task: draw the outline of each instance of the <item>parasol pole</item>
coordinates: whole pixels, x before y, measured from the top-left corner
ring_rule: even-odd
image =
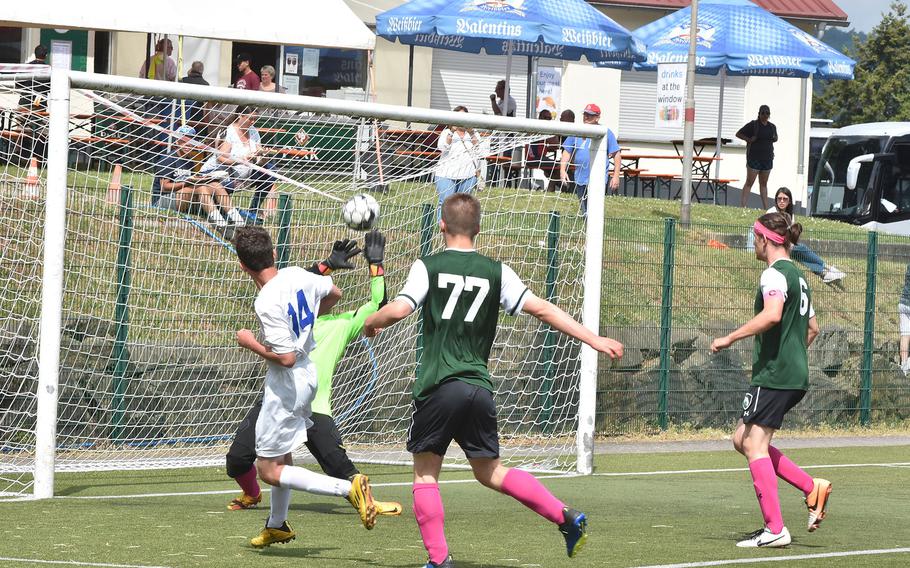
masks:
[[[697,31],[697,16],[698,0],[692,0],[689,36],[689,49],[687,63],[685,112],[684,135],[684,150],[682,180],[682,199],[680,217],[680,223],[683,228],[689,228],[690,219],[692,180],[692,171],[694,140],[695,103],[694,96],[696,57]]]

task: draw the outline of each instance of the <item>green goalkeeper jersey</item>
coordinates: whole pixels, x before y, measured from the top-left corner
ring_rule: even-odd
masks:
[[[755,338],[751,385],[777,389],[808,390],[808,368],[807,341],[809,320],[815,315],[808,286],[800,270],[788,259],[779,259],[763,272],[754,307],[756,315],[763,310],[765,299],[777,296],[785,300],[780,322]]]
[[[371,277],[371,299],[356,310],[335,314],[322,315],[317,319],[313,329],[315,347],[308,356],[315,366],[318,384],[317,392],[312,404],[312,412],[332,416],[331,401],[331,393],[334,372],[348,345],[360,336],[366,318],[377,311],[385,296],[384,276]]]
[[[494,391],[487,365],[496,330],[500,306],[511,315],[515,316],[531,293],[509,267],[472,250],[447,249],[440,253],[422,258],[413,265],[404,287],[396,299],[408,302],[414,310],[422,306],[422,332],[423,348],[412,393],[415,399],[424,399],[442,383],[456,379]]]

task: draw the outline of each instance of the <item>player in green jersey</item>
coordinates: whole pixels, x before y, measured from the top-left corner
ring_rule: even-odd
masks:
[[[386,302],[383,262],[386,238],[376,230],[366,234],[364,255],[367,260],[370,273],[371,300],[354,310],[335,314],[326,314],[317,318],[312,332],[316,345],[309,357],[316,369],[318,388],[312,403],[311,425],[307,430],[306,446],[326,474],[336,478],[350,480],[361,474],[348,457],[332,414],[331,394],[334,372],[348,345],[359,337],[366,317],[375,312]],[[255,428],[262,405],[261,398],[249,411],[239,426],[226,458],[227,474],[239,484],[243,493],[228,504],[230,510],[254,508],[261,500],[261,492],[256,476]],[[322,275],[329,275],[333,270],[354,268],[351,260],[361,252],[354,240],[335,241],[332,252],[326,260],[314,264],[308,271]],[[399,503],[374,501],[378,515],[400,515],[402,508]]]
[[[508,266],[474,251],[474,240],[480,229],[480,203],[470,194],[454,194],[444,201],[440,226],[447,249],[414,262],[404,287],[395,299],[366,320],[363,332],[370,337],[422,307],[423,352],[413,389],[414,407],[406,448],[414,455],[414,512],[429,558],[427,568],[454,568],[444,533],[444,514],[438,484],[443,458],[452,439],[459,444],[469,461],[476,479],[483,485],[510,496],[560,527],[570,558],[578,552],[586,539],[586,518],[583,513],[566,507],[529,473],[503,466],[500,462],[496,412],[488,366],[489,355],[496,331],[500,307],[513,316],[522,311],[614,358],[622,356],[622,345],[614,340],[596,335],[551,303],[534,295]]]
[[[802,273],[790,259],[790,247],[798,243],[802,228],[798,223],[792,225],[789,217],[780,213],[767,213],[754,223],[756,257],[768,265],[762,274],[755,302],[755,316],[733,332],[712,342],[711,351],[716,352],[727,348],[738,340],[755,336],[751,386],[743,402],[743,414],[737,425],[733,438],[735,449],[747,458],[755,490],[766,525],[738,543],[738,547],[781,547],[791,543],[791,536],[783,521],[778,497],[777,476],[804,492],[809,513],[807,529],[814,532],[825,517],[831,488],[830,482],[823,479],[814,479],[770,444],[773,436],[781,426],[785,414],[802,400],[808,388],[808,347],[819,333],[811,298],[811,293]]]

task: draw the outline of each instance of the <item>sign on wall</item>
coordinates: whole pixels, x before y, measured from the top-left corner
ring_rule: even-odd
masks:
[[[686,63],[675,63],[671,64],[657,64],[657,90],[655,120],[655,126],[659,128],[677,128],[683,125],[686,85]]]
[[[536,109],[537,115],[543,110],[548,110],[555,116],[559,107],[561,93],[562,67],[538,67]]]

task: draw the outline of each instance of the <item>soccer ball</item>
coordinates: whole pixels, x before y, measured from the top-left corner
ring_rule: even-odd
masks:
[[[349,228],[362,231],[371,229],[379,216],[380,210],[378,202],[371,196],[367,194],[359,194],[354,196],[343,205],[342,212],[342,216],[345,223]]]

